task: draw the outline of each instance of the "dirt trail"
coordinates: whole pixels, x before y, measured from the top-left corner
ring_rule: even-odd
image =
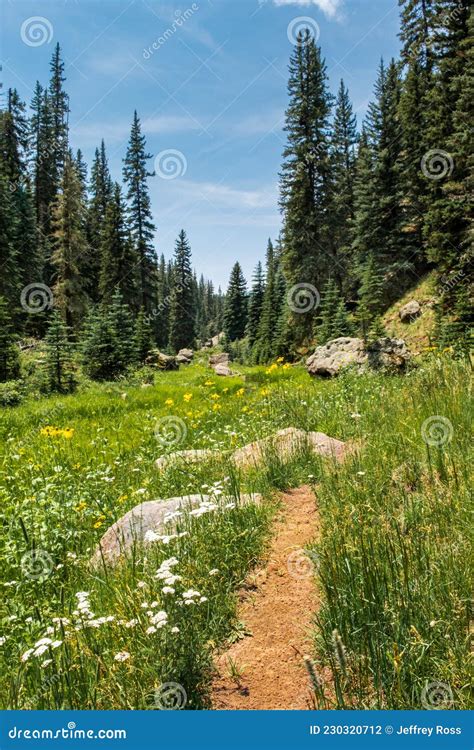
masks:
[[[310,695],[308,674],[302,656],[312,652],[311,635],[312,618],[317,607],[317,594],[314,576],[310,572],[311,563],[301,550],[318,535],[318,519],[314,494],[309,487],[304,486],[282,495],[282,510],[276,522],[267,565],[249,576],[242,592],[238,615],[249,634],[219,655],[216,661],[217,674],[213,682],[212,695],[213,708],[220,710],[253,709],[308,709]],[[230,676],[232,663],[240,674],[239,680]]]

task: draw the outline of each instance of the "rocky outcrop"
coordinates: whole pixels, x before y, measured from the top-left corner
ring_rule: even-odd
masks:
[[[176,357],[177,362],[181,364],[189,364],[193,361],[194,353],[192,349],[184,348],[179,351]]]
[[[367,353],[362,339],[347,337],[341,337],[327,342],[325,345],[317,347],[315,351],[306,361],[306,367],[309,374],[314,376],[329,377],[335,376],[343,369],[350,366],[364,366],[367,362]]]
[[[383,369],[398,372],[405,370],[411,358],[410,353],[404,340],[385,337],[371,343],[367,346],[368,366],[374,369]]]
[[[152,350],[148,357],[146,359],[145,364],[151,367],[154,367],[161,370],[179,370],[179,364],[174,356],[167,355],[157,350]]]
[[[211,348],[219,346],[222,342],[224,340],[225,336],[224,332],[221,332],[204,342],[203,348]]]
[[[400,371],[405,369],[410,359],[410,354],[405,342],[401,339],[395,339],[388,337],[381,338],[366,345],[361,338],[340,337],[316,348],[315,352],[307,359],[306,364],[308,373],[313,376],[330,377],[337,375],[344,369],[351,366],[361,371],[369,368],[376,369],[388,369],[394,371]]]
[[[214,367],[219,364],[228,364],[230,360],[230,356],[226,351],[221,353],[216,354],[209,356],[209,366]]]
[[[218,364],[213,367],[213,369],[216,375],[221,376],[230,376],[234,375],[233,371],[225,364]]]
[[[268,437],[255,441],[235,450],[227,458],[239,469],[244,470],[261,466],[269,458],[273,456],[283,463],[289,461],[299,453],[305,451],[324,458],[331,458],[342,461],[350,448],[345,442],[330,437],[323,433],[303,430],[292,427],[287,427]],[[172,465],[196,463],[222,458],[226,455],[216,450],[204,449],[200,450],[187,450],[179,451],[158,458],[154,465],[162,472]]]
[[[421,307],[420,303],[416,300],[411,300],[400,309],[399,313],[399,317],[402,323],[410,323],[412,322],[421,315]]]
[[[275,456],[278,460],[284,463],[292,459],[299,453],[305,451],[324,457],[342,460],[346,451],[345,443],[318,432],[308,432],[296,428],[290,427],[278,431],[274,435],[256,441],[236,450],[232,456],[232,460],[236,467],[242,469],[255,468],[264,463],[267,457]]]
[[[148,531],[155,534],[172,534],[176,527],[176,522],[179,517],[185,517],[191,510],[211,504],[217,506],[217,510],[225,511],[227,503],[236,501],[234,497],[220,498],[219,502],[212,496],[204,496],[195,494],[182,497],[176,497],[165,500],[155,500],[142,503],[136,506],[113,524],[103,535],[91,559],[91,565],[96,568],[103,562],[109,565],[117,564],[121,557],[126,557],[133,549],[134,545],[141,545],[147,542],[146,537]],[[244,495],[239,496],[238,504],[242,505],[261,502],[260,495]]]

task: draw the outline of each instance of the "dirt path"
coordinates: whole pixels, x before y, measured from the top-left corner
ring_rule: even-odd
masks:
[[[242,592],[238,615],[249,634],[221,654],[216,661],[217,674],[213,684],[212,694],[213,708],[220,710],[251,709],[308,709],[310,695],[308,675],[302,657],[312,652],[311,635],[312,620],[317,604],[317,593],[309,559],[303,554],[302,549],[317,536],[318,520],[314,494],[309,487],[304,486],[282,495],[282,511],[277,519],[267,565],[249,577]],[[234,665],[234,679],[230,676]]]

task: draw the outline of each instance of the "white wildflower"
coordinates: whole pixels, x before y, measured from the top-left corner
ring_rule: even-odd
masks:
[[[219,573],[219,569],[213,569],[209,571],[209,575],[212,576],[214,576],[218,574]]]
[[[119,662],[123,662],[129,659],[130,657],[130,653],[126,651],[122,651],[115,654],[114,659],[114,660]]]

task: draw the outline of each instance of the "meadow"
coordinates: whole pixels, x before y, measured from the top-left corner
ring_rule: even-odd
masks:
[[[0,702],[1,708],[160,709],[172,706],[190,709],[208,708],[214,651],[226,641],[240,637],[244,625],[236,616],[236,592],[250,570],[264,558],[280,491],[309,482],[314,487],[321,517],[322,538],[309,550],[323,603],[315,615],[311,671],[316,705],[327,708],[420,708],[430,701],[429,686],[438,683],[450,687],[449,706],[465,709],[469,704],[468,675],[470,603],[468,560],[470,437],[469,364],[432,350],[419,358],[417,366],[403,377],[347,373],[335,380],[311,380],[303,368],[278,361],[267,367],[238,367],[238,376],[220,379],[199,361],[174,373],[143,371],[116,383],[83,384],[75,395],[46,397],[1,410],[0,486],[2,598],[0,641]],[[145,500],[191,494],[209,495],[212,503],[198,516],[184,516],[171,538],[135,550],[129,561],[115,569],[90,567],[91,554],[104,531],[128,510]],[[321,431],[356,446],[342,466],[305,454],[284,465],[270,456],[262,470],[238,473],[228,460],[230,450],[289,426]],[[186,467],[177,464],[159,472],[154,463],[160,455],[187,448],[213,448],[223,457]],[[245,506],[238,501],[242,492],[261,492],[263,503]],[[177,437],[169,439],[170,416],[178,426]]]

